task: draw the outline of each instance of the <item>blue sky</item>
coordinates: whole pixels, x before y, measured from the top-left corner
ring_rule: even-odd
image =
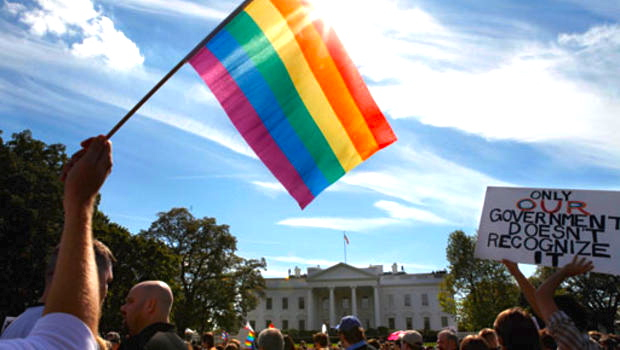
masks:
[[[425,272],[446,268],[445,247],[449,233],[457,229],[475,234],[487,185],[620,190],[620,69],[620,4],[616,1],[467,1],[315,0],[322,13],[331,21],[400,140],[350,172],[302,211],[241,139],[210,91],[189,65],[184,66],[113,138],[115,154],[114,172],[102,190],[101,210],[134,233],[147,228],[159,212],[184,205],[197,217],[210,216],[231,227],[242,257],[266,257],[269,266],[264,276],[284,276],[289,268],[320,265],[324,268],[343,260],[343,230],[349,235],[348,263],[358,266],[399,263],[409,272]],[[46,143],[66,143],[69,154],[77,150],[80,141],[92,135],[106,133],[148,90],[241,1],[137,0],[54,0],[2,1],[0,14],[0,125],[5,137],[27,128]]]

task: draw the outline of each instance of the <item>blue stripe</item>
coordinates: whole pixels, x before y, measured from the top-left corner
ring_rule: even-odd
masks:
[[[277,144],[300,175],[306,185],[315,196],[329,185],[327,180],[316,164],[313,158],[291,125],[266,81],[257,69],[250,58],[231,34],[223,28],[208,42],[206,46],[224,66],[252,105]]]

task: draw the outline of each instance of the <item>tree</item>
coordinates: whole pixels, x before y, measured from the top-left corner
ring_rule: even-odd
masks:
[[[103,332],[121,330],[122,316],[120,310],[130,289],[140,281],[149,280],[161,280],[169,284],[176,295],[179,291],[179,287],[176,281],[180,257],[162,242],[137,235],[131,235],[128,230],[111,221],[102,212],[96,211],[93,221],[93,234],[111,249],[117,260],[114,266],[114,279],[109,287],[108,294],[102,309],[102,316],[99,329]]]
[[[53,246],[57,244],[62,230],[63,218],[62,198],[63,190],[62,183],[58,180],[62,167],[67,159],[64,146],[59,144],[48,145],[32,138],[31,132],[27,130],[13,135],[11,140],[5,143],[0,136],[0,203],[0,264],[3,268],[3,272],[0,276],[0,317],[19,314],[29,305],[36,303],[44,289],[44,273],[46,257]]]
[[[476,238],[472,236],[468,236],[462,231],[458,230],[451,233],[446,250],[448,260],[450,264],[448,273],[441,287],[439,298],[440,304],[444,311],[457,314],[457,318],[459,322],[459,329],[475,331],[485,327],[491,327],[496,316],[500,312],[517,304],[519,292],[510,275],[503,265],[496,262],[474,258]]]
[[[218,225],[215,219],[207,217],[198,220],[185,208],[174,208],[169,211],[160,213],[149,229],[139,234],[146,238],[153,238],[165,243],[176,254],[180,257],[177,280],[180,286],[180,294],[176,296],[173,312],[175,321],[179,329],[191,328],[201,330],[220,328],[235,332],[239,329],[247,312],[255,308],[258,302],[257,295],[263,292],[265,284],[259,270],[266,267],[265,260],[247,260],[236,255],[236,238],[230,233],[228,225]]]

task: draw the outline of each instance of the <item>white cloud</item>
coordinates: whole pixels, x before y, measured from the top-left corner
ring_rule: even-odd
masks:
[[[341,180],[349,185],[365,188],[390,197],[396,198],[427,209],[423,210],[392,204],[394,202],[380,202],[376,206],[389,212],[396,217],[412,219],[438,224],[446,222],[464,225],[475,225],[480,213],[486,186],[510,186],[510,184],[496,179],[469,168],[460,165],[423,150],[415,150],[407,146],[393,145],[391,150],[398,155],[398,159],[394,163],[383,168],[379,171],[355,171],[348,174]]]
[[[388,212],[389,216],[396,219],[405,220],[409,220],[434,224],[446,224],[450,222],[440,217],[429,211],[407,206],[391,201],[382,200],[375,203],[375,207],[379,208]]]
[[[379,228],[392,225],[401,224],[400,220],[389,218],[348,218],[326,217],[316,217],[314,218],[290,218],[279,221],[277,224],[287,226],[313,228],[323,228],[341,231],[364,232],[375,230]]]
[[[561,160],[567,152],[572,154],[572,161],[595,162],[600,166],[620,168],[620,163],[608,161],[620,158],[620,138],[614,137],[613,130],[620,128],[620,96],[617,91],[620,81],[617,63],[620,59],[620,26],[616,24],[595,26],[582,33],[559,34],[556,42],[536,41],[536,37],[546,37],[542,29],[510,18],[461,18],[457,24],[444,24],[430,13],[420,8],[402,8],[402,2],[384,0],[367,6],[362,2],[360,14],[348,19],[342,14],[335,28],[363,75],[381,84],[371,86],[372,94],[384,111],[392,118],[415,118],[428,125],[454,128],[492,140],[511,140],[534,144],[542,149],[552,149],[556,158]]]
[[[221,20],[225,18],[229,11],[216,9],[211,7],[204,6],[193,2],[178,0],[127,0],[119,1],[103,0],[118,6],[146,12],[153,13],[160,15],[172,15],[202,18],[206,19]],[[232,3],[230,3],[228,7],[232,7]]]
[[[124,33],[116,29],[112,20],[95,10],[93,3],[89,0],[35,0],[38,6],[30,8],[6,1],[5,5],[9,12],[17,16],[21,22],[29,26],[31,32],[36,35],[41,36],[48,34],[53,35],[65,40],[68,46],[71,42],[70,52],[78,57],[86,58],[101,57],[107,66],[116,70],[128,70],[142,65],[144,59],[135,43],[126,37]]]

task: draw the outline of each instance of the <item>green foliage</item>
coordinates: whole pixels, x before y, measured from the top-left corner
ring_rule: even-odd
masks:
[[[449,272],[441,286],[441,290],[438,298],[443,310],[452,313],[456,312],[460,330],[476,331],[486,327],[491,327],[497,314],[503,310],[517,305],[519,292],[510,275],[503,265],[496,262],[474,258],[476,238],[472,236],[467,236],[462,230],[451,232],[446,250],[448,260],[450,264]]]
[[[258,302],[257,293],[261,293],[265,285],[259,270],[266,267],[265,260],[247,260],[236,255],[236,238],[230,233],[228,225],[218,225],[213,217],[196,218],[185,208],[174,208],[169,211],[158,214],[159,218],[147,230],[140,233],[142,237],[155,239],[165,243],[172,251],[180,257],[177,280],[180,286],[180,293],[177,297],[173,311],[175,321],[179,329],[192,328],[202,332],[207,329],[222,328],[234,333],[240,328],[247,312],[255,308]]]
[[[43,272],[45,267],[45,259],[50,249],[57,243],[61,233],[63,220],[62,201],[63,186],[58,179],[63,165],[67,159],[64,146],[58,144],[48,145],[32,138],[31,132],[26,130],[12,135],[12,139],[5,143],[0,137],[0,203],[0,263],[4,269],[0,277],[0,317],[19,314],[26,306],[36,303],[44,288]]]
[[[117,260],[114,266],[114,280],[109,287],[108,294],[102,309],[102,315],[100,326],[102,333],[109,331],[119,331],[122,324],[122,316],[120,310],[131,287],[140,281],[149,280],[161,280],[169,284],[176,296],[179,290],[176,279],[180,257],[161,242],[143,237],[130,234],[128,230],[110,221],[102,212],[96,212],[93,222],[93,229],[94,235],[111,249]]]

